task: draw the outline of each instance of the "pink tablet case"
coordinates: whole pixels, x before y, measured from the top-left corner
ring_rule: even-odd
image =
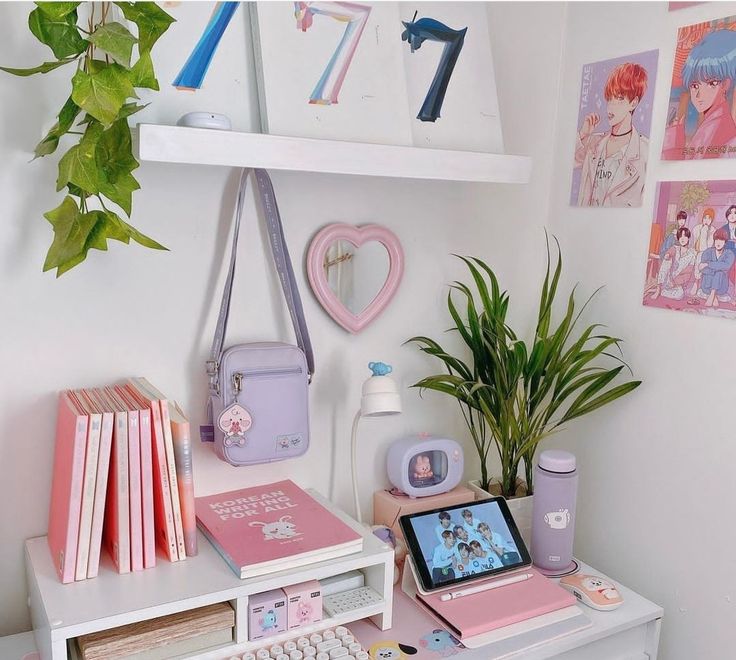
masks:
[[[460,638],[472,637],[492,630],[576,604],[575,596],[562,588],[535,569],[531,567],[524,570],[531,573],[535,576],[525,581],[445,602],[441,601],[441,595],[447,590],[427,595],[417,594],[417,599],[424,604]],[[463,585],[456,585],[453,591],[461,590]],[[466,588],[476,585],[468,584]]]

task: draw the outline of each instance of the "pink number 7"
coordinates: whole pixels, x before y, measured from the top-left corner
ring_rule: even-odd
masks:
[[[337,103],[339,93],[371,10],[370,6],[347,2],[294,2],[297,28],[305,32],[313,24],[313,15],[324,15],[347,24],[342,37],[312,93],[309,100],[309,104],[319,104],[328,105]]]

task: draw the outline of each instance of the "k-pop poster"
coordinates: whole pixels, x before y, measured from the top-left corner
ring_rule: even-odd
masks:
[[[736,157],[736,129],[734,101],[734,83],[736,79],[736,16],[724,18],[683,27],[678,30],[662,157],[667,160],[680,160]]]
[[[679,181],[659,182],[656,194],[656,203],[650,236],[643,304],[647,306],[736,319],[736,180],[714,180],[710,181]]]
[[[593,207],[641,207],[645,182],[658,54],[658,50],[654,50],[584,65],[582,73],[580,99],[570,204],[574,206]]]

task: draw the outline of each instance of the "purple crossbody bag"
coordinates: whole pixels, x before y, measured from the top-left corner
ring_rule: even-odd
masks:
[[[265,342],[238,344],[223,349],[228,320],[242,212],[250,169],[243,169],[238,194],[230,262],[207,371],[209,382],[208,425],[202,428],[202,441],[213,441],[216,454],[234,467],[283,460],[304,454],[309,445],[308,387],[314,372],[314,358],[297,286],[270,177],[265,170],[254,169],[257,188],[267,225],[270,247],[295,331],[297,345],[278,342]]]

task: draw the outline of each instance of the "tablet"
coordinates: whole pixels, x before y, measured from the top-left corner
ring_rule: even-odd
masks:
[[[443,589],[457,584],[485,578],[530,565],[531,559],[503,496],[491,499],[402,516],[400,524],[424,591]]]

